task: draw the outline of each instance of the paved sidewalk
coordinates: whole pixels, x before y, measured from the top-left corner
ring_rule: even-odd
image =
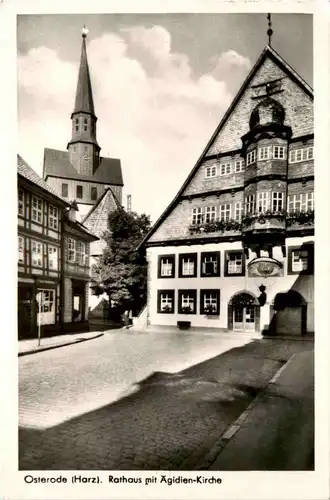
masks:
[[[222,450],[227,453],[227,469],[236,470],[250,470],[261,465],[278,470],[287,469],[288,463],[283,457],[288,456],[292,448],[296,458],[302,448],[305,459],[310,458],[313,423],[311,382],[312,368],[305,369],[313,351],[313,342],[289,341],[262,339],[234,349],[177,373],[155,373],[137,385],[137,391],[125,398],[48,429],[43,430],[20,428],[20,470],[197,470],[203,467],[224,470],[217,444],[256,398],[274,398],[270,403],[255,407],[256,414],[251,413],[251,425],[245,427],[246,435],[236,449],[232,448],[241,431],[237,432],[230,445]],[[302,361],[284,370],[286,385],[271,384],[271,393],[268,384],[294,353]],[[263,432],[270,430],[277,439],[265,438]],[[263,420],[270,422],[268,428],[260,426]],[[304,410],[302,402],[308,401],[308,406]],[[299,466],[298,461],[292,460],[293,466]],[[280,446],[275,454],[273,446]],[[302,359],[298,353],[305,353]]]
[[[40,352],[51,349],[67,346],[76,343],[89,340],[100,337],[105,333],[96,331],[95,332],[91,332],[68,334],[55,336],[51,337],[41,338],[39,346],[38,343],[38,339],[34,339],[24,340],[18,341],[18,356],[21,356]]]

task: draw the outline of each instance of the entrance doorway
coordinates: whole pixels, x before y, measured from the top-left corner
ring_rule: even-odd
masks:
[[[228,329],[239,332],[254,332],[259,331],[260,319],[260,307],[257,301],[257,299],[247,292],[242,292],[235,295],[228,304]]]
[[[72,280],[72,322],[79,322],[84,321],[85,317],[85,282],[76,280]]]
[[[304,334],[306,331],[307,307],[306,302],[299,292],[292,290],[288,291],[290,292],[277,294],[274,300],[274,308],[276,312],[275,319],[275,328],[277,334],[286,335],[295,335],[299,336]]]

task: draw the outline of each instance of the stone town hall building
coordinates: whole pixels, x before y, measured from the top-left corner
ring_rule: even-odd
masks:
[[[260,56],[179,192],[149,233],[143,243],[147,248],[149,290],[148,294],[147,319],[150,325],[196,326],[227,330],[298,335],[314,331],[314,286],[313,282],[314,228],[313,93],[311,88],[271,46],[267,45]]]
[[[100,153],[101,149],[97,140],[97,118],[95,114],[91,81],[87,57],[86,44],[86,38],[88,30],[84,28],[82,32],[82,43],[80,65],[74,107],[71,117],[72,127],[72,133],[71,138],[67,145],[67,151],[45,148],[44,153],[43,178],[47,183],[60,197],[69,202],[75,202],[78,210],[76,218],[99,239],[91,243],[90,247],[91,265],[101,255],[105,244],[102,237],[107,228],[108,214],[122,206],[122,200],[123,178],[120,159],[101,157]],[[92,312],[98,308],[98,303],[103,300],[90,293],[89,304]]]

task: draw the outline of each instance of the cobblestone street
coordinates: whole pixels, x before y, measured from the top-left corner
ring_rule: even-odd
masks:
[[[221,342],[214,336],[204,337],[192,334],[185,336],[183,341],[178,336],[165,335],[158,344],[146,335],[132,339],[129,333],[120,333],[131,347],[125,357],[118,352],[121,341],[113,342],[112,334],[79,346],[26,357],[20,367],[21,400],[20,469],[99,470],[152,469],[191,469],[200,457],[240,414],[259,391],[299,346],[299,342],[271,344],[257,341],[227,352],[236,343],[229,337]],[[117,383],[125,391],[122,378],[113,379],[116,365],[128,376],[125,381],[141,380],[135,392],[113,403]],[[45,383],[40,383],[41,390],[34,392],[30,387],[36,383],[43,368]],[[80,415],[68,421],[70,402],[75,414],[80,408]],[[142,364],[139,370],[129,363],[129,355]],[[57,416],[58,424],[46,429],[41,427],[49,426],[48,411],[52,421]],[[25,419],[34,424],[33,428],[22,425]],[[82,411],[82,399],[86,401],[86,411]],[[192,361],[198,365],[189,367]],[[108,402],[104,401],[108,391]]]

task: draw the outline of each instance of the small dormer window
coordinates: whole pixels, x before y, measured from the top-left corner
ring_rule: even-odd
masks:
[[[88,122],[86,118],[84,120],[84,131],[87,131],[88,127],[87,128]]]

